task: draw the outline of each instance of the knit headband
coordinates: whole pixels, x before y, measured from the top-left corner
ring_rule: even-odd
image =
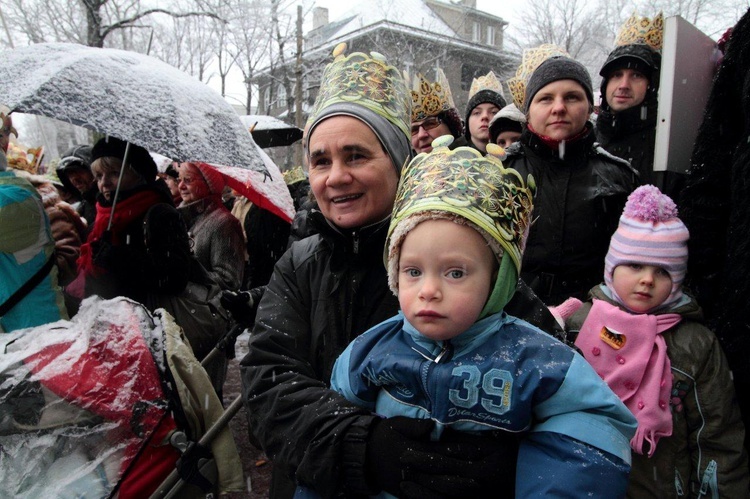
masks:
[[[593,88],[591,79],[588,72],[584,66],[580,63],[571,58],[559,56],[544,60],[534,71],[528,81],[525,91],[525,100],[523,106],[523,111],[528,113],[530,103],[537,92],[547,85],[556,81],[568,79],[573,80],[580,84],[583,88],[590,104],[593,105]]]
[[[357,52],[346,55],[346,43],[341,43],[333,51],[334,60],[326,66],[321,79],[321,86],[307,124],[304,147],[309,152],[309,140],[315,127],[326,118],[338,115],[352,116],[362,121],[372,129],[386,150],[398,173],[411,155],[411,137],[410,133],[411,113],[411,95],[400,71],[393,66],[388,65],[385,56],[376,52],[365,53]]]

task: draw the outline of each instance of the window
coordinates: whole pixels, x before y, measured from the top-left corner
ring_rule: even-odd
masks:
[[[495,30],[494,26],[489,26],[488,24],[486,32],[486,44],[489,45],[495,45]]]
[[[283,84],[280,84],[278,88],[278,95],[277,93],[278,100],[277,104],[280,106],[286,106],[286,101],[287,97],[286,90]]]
[[[475,21],[472,25],[472,41],[475,42],[480,42],[481,40],[481,27],[480,23]]]

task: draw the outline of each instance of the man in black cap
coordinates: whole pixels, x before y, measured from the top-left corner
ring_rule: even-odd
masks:
[[[615,48],[609,55],[600,71],[602,77],[601,90],[602,101],[595,127],[596,136],[601,146],[611,154],[627,160],[640,173],[639,183],[656,185],[671,198],[677,195],[682,175],[670,172],[653,172],[658,100],[659,76],[661,64],[660,48],[662,44],[663,18],[660,13],[652,20],[634,15],[622,27],[618,35]]]

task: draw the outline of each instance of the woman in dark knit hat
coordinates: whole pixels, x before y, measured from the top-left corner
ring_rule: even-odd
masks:
[[[96,217],[86,243],[81,246],[81,255],[78,261],[79,273],[75,281],[65,289],[68,294],[79,299],[95,294],[108,299],[117,296],[125,296],[145,304],[147,292],[174,294],[181,292],[187,284],[190,252],[187,230],[179,214],[173,206],[170,193],[162,181],[156,182],[157,166],[144,148],[131,143],[125,165],[123,161],[127,143],[114,137],[100,139],[92,148],[91,167],[99,189],[96,206]],[[147,211],[149,215],[148,227],[158,227],[158,230],[149,231],[144,228]]]
[[[593,95],[591,79],[585,67],[569,57],[552,57],[540,63],[526,82],[525,95],[519,106],[526,115],[527,123],[519,142],[509,148],[506,166],[516,169],[524,175],[533,174],[537,187],[532,224],[524,256],[522,277],[547,305],[556,305],[572,295],[585,300],[587,291],[602,279],[604,256],[628,194],[635,188],[637,174],[626,161],[611,156],[595,145],[595,138],[589,116],[593,109]]]

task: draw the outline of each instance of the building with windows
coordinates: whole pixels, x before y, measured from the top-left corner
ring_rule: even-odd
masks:
[[[434,81],[436,68],[442,68],[450,83],[455,102],[460,111],[466,107],[471,80],[492,70],[503,80],[512,76],[520,60],[518,55],[504,51],[504,30],[508,23],[501,18],[476,9],[476,0],[461,0],[453,2],[442,0],[359,0],[354,8],[339,19],[329,20],[328,9],[317,7],[313,9],[313,28],[304,35],[303,76],[303,111],[307,111],[312,105],[316,96],[322,70],[331,57],[332,49],[341,42],[348,43],[347,53],[358,51],[376,51],[385,55],[390,63],[412,75],[421,74]],[[283,117],[289,121],[287,114],[287,95],[294,92],[294,68],[278,66],[264,72],[258,79],[260,97],[259,102],[260,112]],[[285,86],[283,81],[292,82],[290,86]]]

